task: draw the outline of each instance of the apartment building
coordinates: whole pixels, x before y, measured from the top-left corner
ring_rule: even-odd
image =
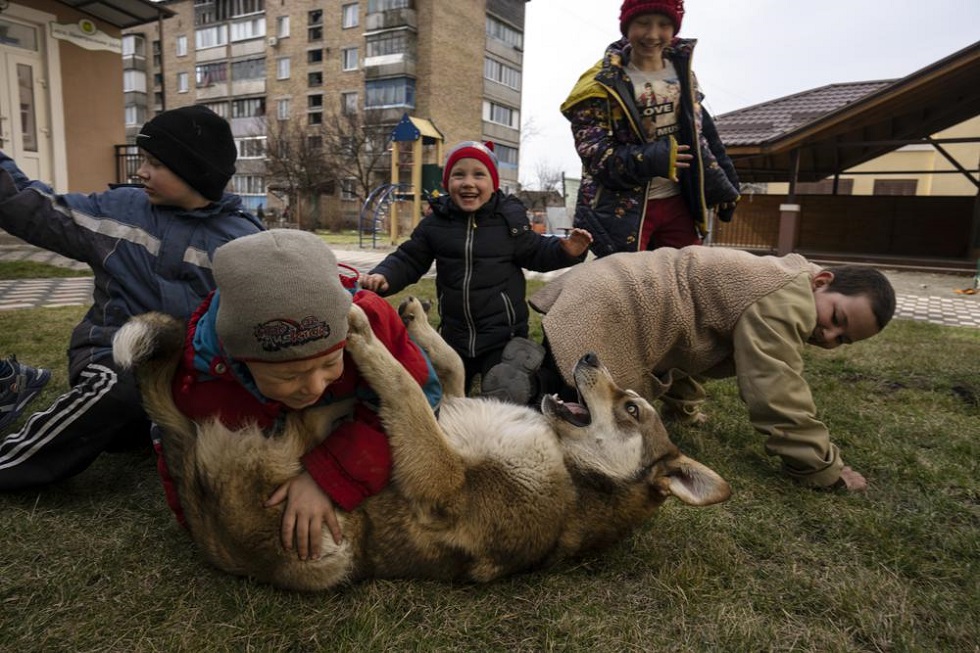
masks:
[[[161,110],[202,103],[229,119],[239,147],[239,170],[231,185],[253,210],[261,204],[274,212],[289,200],[267,174],[269,135],[282,134],[286,126],[314,134],[335,116],[355,114],[363,123],[391,129],[405,114],[430,121],[448,144],[469,138],[495,141],[502,186],[511,191],[517,188],[525,0],[176,0],[161,2],[174,16],[125,31],[123,46],[127,137],[133,139],[141,124]],[[345,178],[324,180],[321,210],[355,215],[363,196]],[[390,159],[377,161],[376,178],[378,185],[390,180]]]

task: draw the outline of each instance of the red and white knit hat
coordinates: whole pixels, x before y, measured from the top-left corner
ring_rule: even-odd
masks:
[[[493,191],[499,190],[499,178],[497,158],[494,153],[494,144],[489,141],[482,143],[475,141],[463,141],[452,148],[448,154],[443,171],[443,187],[447,191],[452,167],[460,160],[466,158],[473,158],[484,164],[489,170],[493,184]]]

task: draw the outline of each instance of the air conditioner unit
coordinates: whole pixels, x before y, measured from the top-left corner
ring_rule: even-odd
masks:
[[[276,47],[278,44],[278,38],[275,36],[272,36],[268,37],[267,42],[270,47]]]

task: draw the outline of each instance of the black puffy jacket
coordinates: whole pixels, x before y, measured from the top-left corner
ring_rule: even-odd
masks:
[[[431,201],[432,213],[420,222],[409,239],[370,272],[384,275],[389,285],[386,295],[393,294],[416,282],[436,263],[436,280],[442,336],[462,357],[473,357],[502,346],[511,338],[528,336],[528,310],[523,269],[545,272],[567,267],[585,258],[565,255],[558,238],[540,235],[532,230],[523,204],[516,197],[496,191],[490,200],[474,213],[464,213],[446,195]]]

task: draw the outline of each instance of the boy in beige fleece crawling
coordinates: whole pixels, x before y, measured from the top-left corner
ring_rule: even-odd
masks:
[[[758,256],[738,250],[692,246],[684,248],[613,254],[575,267],[530,297],[531,307],[544,314],[542,325],[552,360],[567,382],[575,361],[586,352],[595,352],[609,369],[618,384],[664,402],[665,417],[691,422],[704,421],[698,407],[706,396],[694,377],[722,378],[735,376],[752,424],[767,436],[766,451],[782,458],[785,472],[811,487],[843,486],[850,490],[866,489],[865,477],[845,465],[824,424],[818,420],[810,390],[803,376],[802,352],[805,343],[830,348],[875,336],[890,321],[895,309],[895,292],[883,274],[869,268],[845,266],[822,269],[796,253],[784,257]]]

